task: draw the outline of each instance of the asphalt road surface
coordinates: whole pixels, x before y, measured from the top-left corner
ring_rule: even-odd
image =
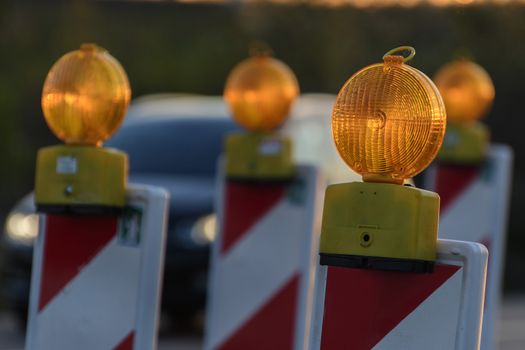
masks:
[[[501,315],[500,332],[500,337],[499,342],[500,346],[500,350],[521,350],[525,349],[525,295],[518,295],[514,296],[509,296],[504,299]],[[24,335],[18,328],[15,321],[6,313],[0,315],[0,350],[22,350],[24,343]],[[202,345],[201,338],[194,336],[178,336],[167,334],[160,336],[159,343],[159,350],[169,350],[173,349],[184,350],[196,350],[201,349]]]

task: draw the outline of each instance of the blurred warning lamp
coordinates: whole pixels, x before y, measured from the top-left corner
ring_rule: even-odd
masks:
[[[251,131],[270,131],[280,126],[287,118],[292,104],[299,93],[299,85],[293,72],[286,64],[272,57],[266,52],[256,52],[249,58],[239,63],[230,73],[225,86],[224,97],[230,109],[234,119],[242,126]]]
[[[60,58],[53,66],[49,72],[44,84],[42,98],[42,106],[46,122],[55,135],[66,143],[74,145],[94,145],[99,146],[115,132],[122,122],[130,100],[131,92],[127,75],[118,61],[105,50],[93,44],[83,44],[80,49],[68,53]]]
[[[477,120],[483,117],[488,111],[492,105],[495,94],[495,89],[492,81],[489,75],[482,67],[475,63],[465,59],[461,59],[449,63],[442,67],[435,75],[434,81],[440,92],[447,110],[447,115],[450,121],[459,122],[468,122]]]
[[[355,171],[361,174],[364,181],[402,184],[403,180],[414,176],[427,167],[435,157],[441,145],[444,136],[446,124],[446,115],[445,108],[437,88],[423,72],[404,64],[416,54],[412,47],[400,47],[390,51],[383,56],[384,62],[368,66],[355,73],[344,85],[337,96],[332,115],[332,132],[336,146],[343,160]],[[394,54],[402,51],[411,52],[407,57]]]

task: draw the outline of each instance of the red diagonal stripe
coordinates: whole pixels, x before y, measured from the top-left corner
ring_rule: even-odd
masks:
[[[321,349],[336,350],[342,349],[363,350],[370,350],[407,316],[445,282],[461,268],[459,266],[443,265],[437,265],[434,272],[430,274],[423,274],[369,270],[334,267],[328,267],[321,345]]]
[[[256,184],[227,182],[225,190],[224,225],[223,227],[221,253],[224,253],[233,246],[242,235],[246,232],[270,210],[284,196],[286,184]]]
[[[242,327],[236,330],[217,350],[288,350],[293,349],[295,329],[296,313],[299,283],[299,275],[296,274],[262,307],[254,313],[248,321],[244,323]]]
[[[441,211],[443,214],[451,203],[453,203],[457,196],[463,192],[476,178],[481,169],[479,166],[466,166],[450,165],[438,164],[437,166],[435,191],[440,195],[441,203]]]
[[[133,344],[135,332],[133,331],[132,330],[115,348],[114,346],[114,350],[132,350],[133,348]]]
[[[46,219],[46,230],[44,246],[39,305],[39,312],[63,289],[65,285],[77,275],[81,270],[117,233],[117,217],[97,217],[48,215]]]

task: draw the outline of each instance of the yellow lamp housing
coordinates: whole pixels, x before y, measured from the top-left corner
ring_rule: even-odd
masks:
[[[292,158],[292,145],[291,140],[284,136],[276,133],[245,133],[239,132],[230,134],[226,137],[225,148],[225,167],[227,177],[232,180],[286,181],[293,177],[294,173],[294,164]]]
[[[439,162],[455,164],[478,164],[484,161],[489,148],[490,136],[488,128],[479,121],[489,110],[493,102],[495,94],[494,86],[488,73],[480,65],[465,59],[460,59],[449,63],[442,67],[436,74],[434,80],[443,98],[449,121],[448,129],[441,149],[437,158]]]
[[[234,120],[248,131],[244,133],[233,133],[227,136],[225,143],[226,174],[228,178],[238,180],[275,181],[286,181],[293,177],[294,169],[291,140],[284,136],[278,134],[274,130],[283,124],[288,117],[292,105],[299,92],[299,88],[297,80],[291,69],[284,63],[271,57],[265,52],[256,52],[253,56],[239,63],[232,71],[227,79],[224,92],[224,97],[230,108]]]
[[[374,183],[355,182],[328,186],[326,190],[320,247],[321,265],[327,265],[421,272],[431,271],[436,255],[436,248],[439,214],[439,197],[436,193],[419,189],[414,187],[383,183]]]
[[[458,123],[448,122],[447,129],[441,149],[437,156],[437,161],[441,163],[467,165],[474,165],[482,163],[486,158],[488,152],[490,140],[490,132],[486,125],[480,122],[464,123]]]
[[[439,196],[435,193],[403,185],[404,180],[422,171],[435,157],[441,145],[445,130],[446,112],[438,91],[430,79],[421,72],[404,63],[416,54],[412,47],[402,47],[390,51],[384,57],[384,63],[371,65],[354,74],[345,84],[337,96],[332,116],[332,128],[336,147],[347,164],[363,176],[363,181],[329,186],[326,192],[321,233],[320,264],[348,267],[418,272],[431,272],[436,256],[436,247],[439,216]],[[401,50],[407,50],[412,53],[406,58],[392,54]]]
[[[126,187],[128,167],[128,159],[125,153],[117,150],[101,148],[102,143],[116,131],[122,122],[130,100],[131,92],[126,74],[120,64],[107,51],[92,44],[83,44],[79,50],[73,51],[63,56],[53,65],[45,81],[42,97],[42,106],[45,118],[50,128],[67,145],[58,145],[44,148],[39,151],[37,157],[35,185],[35,200],[38,211],[49,213],[99,214],[112,214],[120,212],[126,203]]]
[[[35,199],[38,211],[48,213],[104,214],[118,214],[126,203],[126,190],[128,166],[127,155],[123,152],[113,149],[98,148],[87,146],[68,146],[59,145],[42,148],[37,154],[37,168],[35,188]]]

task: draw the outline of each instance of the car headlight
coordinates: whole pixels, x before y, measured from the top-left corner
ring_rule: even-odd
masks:
[[[215,214],[209,214],[211,215],[204,216],[198,219],[193,225],[191,229],[191,238],[194,242],[198,244],[203,245],[209,244],[214,241],[216,234],[217,223],[217,219]]]
[[[38,214],[30,213],[12,213],[7,217],[6,224],[6,233],[8,238],[12,241],[28,245],[32,244],[38,233],[39,218]]]

